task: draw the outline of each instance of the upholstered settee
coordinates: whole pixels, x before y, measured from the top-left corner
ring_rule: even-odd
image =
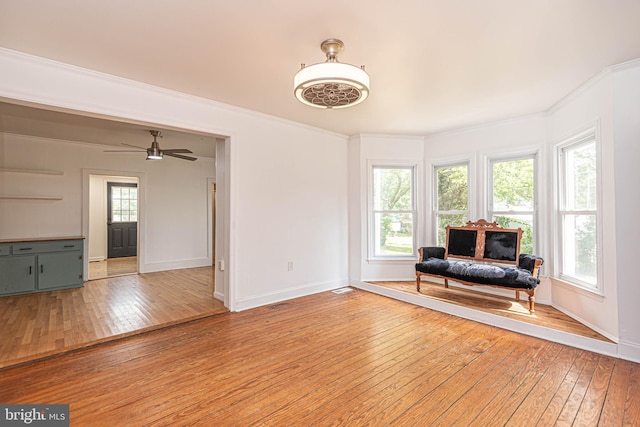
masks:
[[[419,293],[421,276],[430,276],[444,279],[445,287],[448,287],[448,280],[471,286],[482,285],[514,290],[519,301],[519,292],[524,291],[529,297],[529,312],[534,313],[535,290],[539,284],[539,270],[544,260],[536,255],[520,254],[521,229],[505,229],[495,224],[480,220],[476,222],[469,222],[463,227],[447,227],[447,247],[424,247],[419,249],[420,257],[419,262],[415,264],[417,287]]]

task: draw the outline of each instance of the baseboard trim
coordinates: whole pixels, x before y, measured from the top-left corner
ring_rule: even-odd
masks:
[[[276,292],[253,296],[246,298],[237,299],[235,302],[235,311],[240,311],[267,305],[322,292],[329,291],[346,286],[350,283],[346,278],[342,280],[338,280],[305,285],[291,288]]]
[[[638,344],[622,340],[618,344],[618,354],[621,359],[623,359],[638,363],[640,363],[640,345]]]
[[[198,258],[196,259],[182,260],[166,262],[152,263],[146,263],[140,266],[140,273],[147,273],[179,269],[211,266],[211,261],[206,258]]]

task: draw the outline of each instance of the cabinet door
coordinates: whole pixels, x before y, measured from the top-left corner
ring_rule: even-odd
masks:
[[[77,252],[65,252],[59,253],[42,254],[38,255],[38,290],[68,287],[81,286],[83,283],[82,273],[83,269],[81,254]]]
[[[4,257],[0,258],[0,294],[9,294],[29,292],[35,290],[36,265],[35,260],[35,256],[20,256],[16,257]]]

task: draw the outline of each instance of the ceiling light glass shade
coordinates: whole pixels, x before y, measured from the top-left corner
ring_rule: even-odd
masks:
[[[343,42],[337,39],[328,39],[321,43],[321,49],[326,55],[326,62],[312,65],[307,67],[303,65],[300,71],[294,76],[294,92],[297,99],[307,105],[315,107],[328,109],[343,108],[356,105],[364,101],[369,95],[370,82],[369,75],[365,72],[364,68],[338,62],[337,55],[344,47]]]
[[[368,97],[370,81],[369,75],[361,68],[352,65],[335,62],[325,62],[303,68],[294,76],[294,89],[296,98],[303,103],[317,108],[342,108],[356,105],[362,102]]]

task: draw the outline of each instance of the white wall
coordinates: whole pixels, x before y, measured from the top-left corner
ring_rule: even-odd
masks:
[[[367,230],[369,226],[369,189],[370,172],[372,165],[393,165],[416,166],[416,187],[418,223],[415,231],[419,237],[424,226],[423,205],[423,171],[424,137],[384,135],[369,135],[363,134],[351,138],[349,142],[349,162],[350,178],[349,187],[350,191],[349,208],[350,222],[349,226],[350,242],[350,279],[355,282],[364,281],[387,280],[413,280],[415,276],[415,259],[407,260],[382,261],[372,259],[369,255],[369,246]],[[420,238],[417,245],[420,246]]]
[[[640,157],[640,65],[636,63],[634,67],[620,69],[614,75],[613,87],[614,105],[613,114],[615,142],[614,148],[615,210],[616,261],[617,277],[620,349],[621,356],[640,362],[640,311],[637,306],[640,301],[640,287],[638,283],[638,269],[640,230],[637,223],[640,218],[640,168],[638,164]]]
[[[228,175],[229,257],[226,261],[226,272],[232,296],[229,306],[233,311],[340,286],[347,284],[347,137],[211,101],[54,62],[0,48],[0,69],[4,70],[0,84],[0,98],[140,122],[229,137],[229,161],[225,171]],[[181,175],[172,180],[166,172],[181,174],[174,163],[163,169],[155,163],[149,166],[141,185],[149,184],[147,197],[154,202],[158,213],[147,220],[149,262],[169,264],[174,261],[204,254],[205,240],[195,228],[181,235],[176,228],[174,206],[179,206],[195,192],[206,191],[206,179],[196,183]],[[16,218],[22,230],[34,224],[39,228],[33,234],[78,233],[79,214],[73,211],[81,204],[80,180],[65,174],[70,180],[65,194],[70,202],[51,221],[41,213],[29,220]],[[169,184],[182,188],[185,194],[168,194],[161,189]],[[174,238],[194,241],[194,245],[175,247]],[[9,154],[21,159],[29,156],[17,148]],[[103,168],[101,161],[86,167]],[[288,271],[288,261],[294,262],[294,271]],[[206,197],[200,202],[204,213]],[[5,226],[13,228],[13,220]]]
[[[617,292],[618,282],[616,276],[615,196],[614,163],[613,153],[614,147],[612,73],[605,72],[585,85],[555,106],[549,113],[547,121],[547,136],[551,155],[555,150],[555,146],[578,132],[599,123],[601,156],[601,187],[599,192],[601,205],[602,247],[600,253],[602,257],[601,271],[603,297],[555,279],[553,281],[553,302],[556,307],[610,338],[614,340],[618,340],[618,296]],[[551,198],[548,203],[554,203]],[[553,266],[554,272],[558,270]]]

